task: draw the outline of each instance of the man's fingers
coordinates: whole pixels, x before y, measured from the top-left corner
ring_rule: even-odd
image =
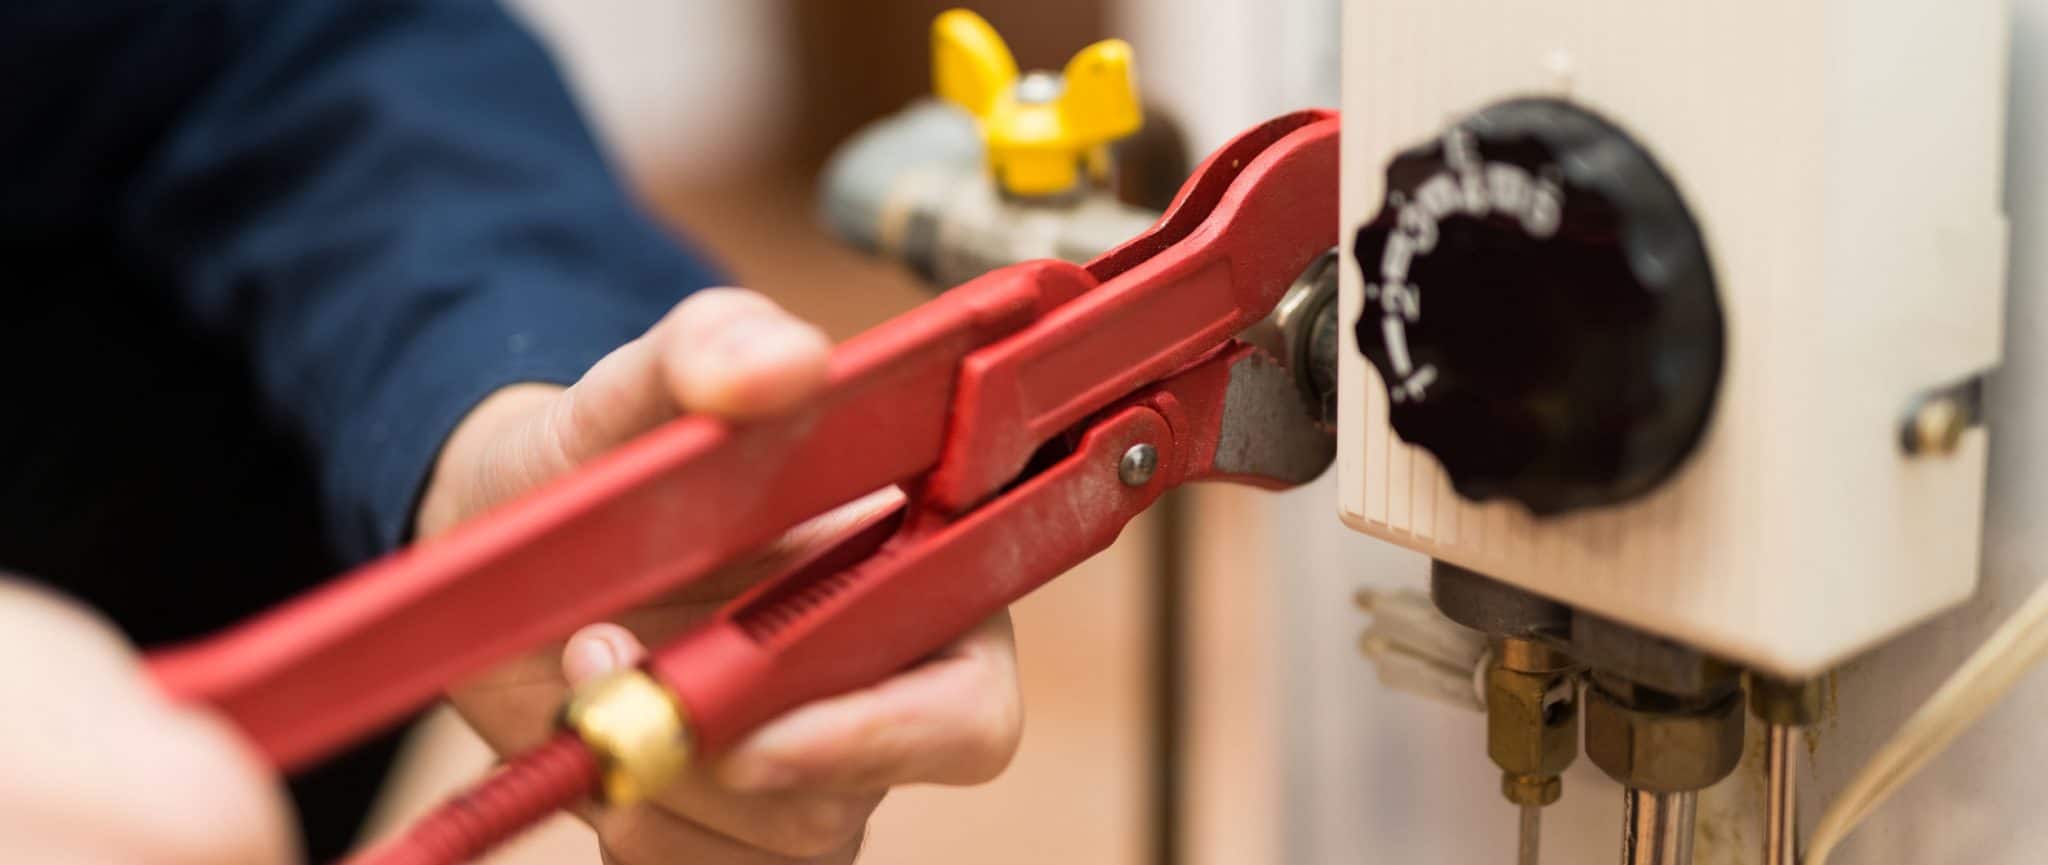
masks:
[[[38,589],[0,578],[0,691],[13,696],[7,712],[0,712],[0,862],[156,862],[222,865],[280,865],[296,857],[284,791],[249,744],[223,720],[201,710],[167,703],[116,631],[90,611]]]
[[[1021,733],[1021,710],[1008,615],[1003,613],[924,664],[870,688],[806,705],[762,727],[717,765],[719,785],[746,793],[772,793],[795,789],[852,792],[873,791],[908,782],[971,784],[990,780],[1008,764]],[[598,624],[581,629],[565,644],[561,664],[571,686],[638,663],[647,651],[635,635],[617,624]],[[685,781],[669,800],[683,810],[700,814],[719,791]]]
[[[566,468],[597,455],[683,413],[702,413],[737,418],[757,417],[783,411],[814,394],[823,381],[830,343],[823,333],[757,293],[731,287],[702,290],[683,301],[648,333],[608,354],[567,391],[547,423]]]
[[[1022,715],[1008,616],[1003,613],[933,659],[874,687],[803,706],[759,729],[720,763],[717,775],[726,786],[744,791],[806,790],[873,791],[904,783],[976,784],[990,780],[1007,765],[1021,736]]]
[[[830,342],[823,332],[752,292],[735,289],[713,289],[693,295],[649,334],[663,368],[672,398],[683,410],[737,418],[759,417],[784,411],[814,394],[824,381]]]
[[[645,656],[646,650],[638,637],[624,627],[609,622],[584,627],[573,634],[565,644],[562,657],[562,669],[569,686],[573,688],[612,672],[638,664]]]
[[[610,862],[626,865],[687,852],[691,857],[754,856],[765,862],[850,862],[869,816],[889,786],[916,781],[963,784],[989,780],[1006,765],[1016,746],[1022,722],[1007,615],[992,619],[930,661],[873,688],[811,704],[770,723],[724,759],[692,767],[652,803],[620,811],[584,809],[604,840]],[[563,645],[562,669],[572,685],[639,663],[647,650],[633,631],[609,622],[580,629]]]
[[[607,865],[663,865],[680,862],[714,862],[731,865],[842,865],[853,861],[861,845],[866,819],[879,799],[878,795],[859,797],[810,797],[804,802],[758,803],[750,814],[761,827],[780,820],[783,834],[751,838],[734,835],[723,827],[715,828],[672,811],[645,804],[627,809],[615,809],[591,815]]]
[[[702,767],[694,766],[659,795],[658,804],[641,805],[616,814],[599,810],[589,814],[618,864],[703,858],[724,863],[739,851],[750,848],[765,851],[762,861],[780,862],[832,857],[858,839],[868,817],[881,798],[881,792],[834,793],[814,791],[739,793],[726,789]],[[638,662],[645,650],[633,633],[613,623],[582,628],[565,643],[563,669],[572,686]],[[654,860],[642,855],[650,850],[662,854]]]

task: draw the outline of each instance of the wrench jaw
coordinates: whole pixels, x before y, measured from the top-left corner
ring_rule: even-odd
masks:
[[[1121,275],[1141,262],[1154,258],[1191,235],[1221,208],[1227,195],[1243,174],[1254,173],[1251,168],[1260,156],[1282,144],[1289,135],[1314,124],[1337,119],[1336,111],[1312,109],[1281,115],[1236,136],[1204,160],[1151,229],[1135,237],[1086,265],[1089,271],[1098,281],[1107,281]],[[1330,170],[1328,178],[1333,185],[1325,192],[1335,200],[1335,169]],[[1330,225],[1334,244],[1335,222]]]
[[[1180,463],[1174,467],[1178,483],[1221,481],[1275,490],[1291,488],[1315,480],[1333,462],[1335,435],[1308,412],[1292,373],[1263,350],[1245,343],[1231,343],[1212,356],[1172,376],[1132,401],[1156,409],[1172,425]]]
[[[1336,445],[1335,432],[1307,410],[1301,386],[1293,372],[1265,352],[1255,350],[1245,353],[1231,363],[1210,477],[1272,489],[1284,489],[1309,483],[1321,475],[1334,460]]]
[[[1307,111],[1284,116],[1241,135],[1208,160],[1153,230],[1087,265],[1086,271],[1101,284],[1015,333],[974,352],[961,365],[944,453],[924,486],[929,501],[961,513],[1016,478],[1039,447],[1089,417],[1203,360],[1269,316],[1287,292],[1337,241],[1337,119],[1327,112]]]

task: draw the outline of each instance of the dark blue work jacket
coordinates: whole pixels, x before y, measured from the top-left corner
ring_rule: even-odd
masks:
[[[405,540],[416,496],[442,440],[463,414],[489,391],[519,381],[570,382],[605,352],[640,333],[683,295],[714,280],[711,271],[640,212],[609,170],[543,49],[493,3],[472,0],[4,0],[0,12],[0,571],[46,581],[102,610],[145,646],[212,630]],[[377,769],[343,761],[297,785],[314,862],[328,860],[352,828]]]

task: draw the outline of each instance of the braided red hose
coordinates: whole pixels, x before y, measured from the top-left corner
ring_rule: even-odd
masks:
[[[348,858],[342,865],[455,865],[473,859],[557,810],[596,790],[601,776],[595,758],[576,735],[566,732],[515,758],[486,779],[427,814],[396,838]]]

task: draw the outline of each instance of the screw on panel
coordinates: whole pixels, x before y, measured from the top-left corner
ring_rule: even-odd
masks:
[[[1909,419],[1906,440],[1908,452],[1915,455],[1926,454],[1942,455],[1952,452],[1956,447],[1967,425],[1966,416],[1954,400],[1944,397],[1925,400],[1913,412]]]
[[[1127,449],[1120,459],[1117,475],[1124,484],[1135,487],[1144,485],[1149,482],[1155,473],[1158,465],[1158,454],[1155,446],[1140,443]]]
[[[1975,376],[1957,383],[1921,393],[1910,403],[1899,428],[1900,446],[1908,456],[1943,456],[1954,452],[1968,428],[1983,423],[1983,377]]]

